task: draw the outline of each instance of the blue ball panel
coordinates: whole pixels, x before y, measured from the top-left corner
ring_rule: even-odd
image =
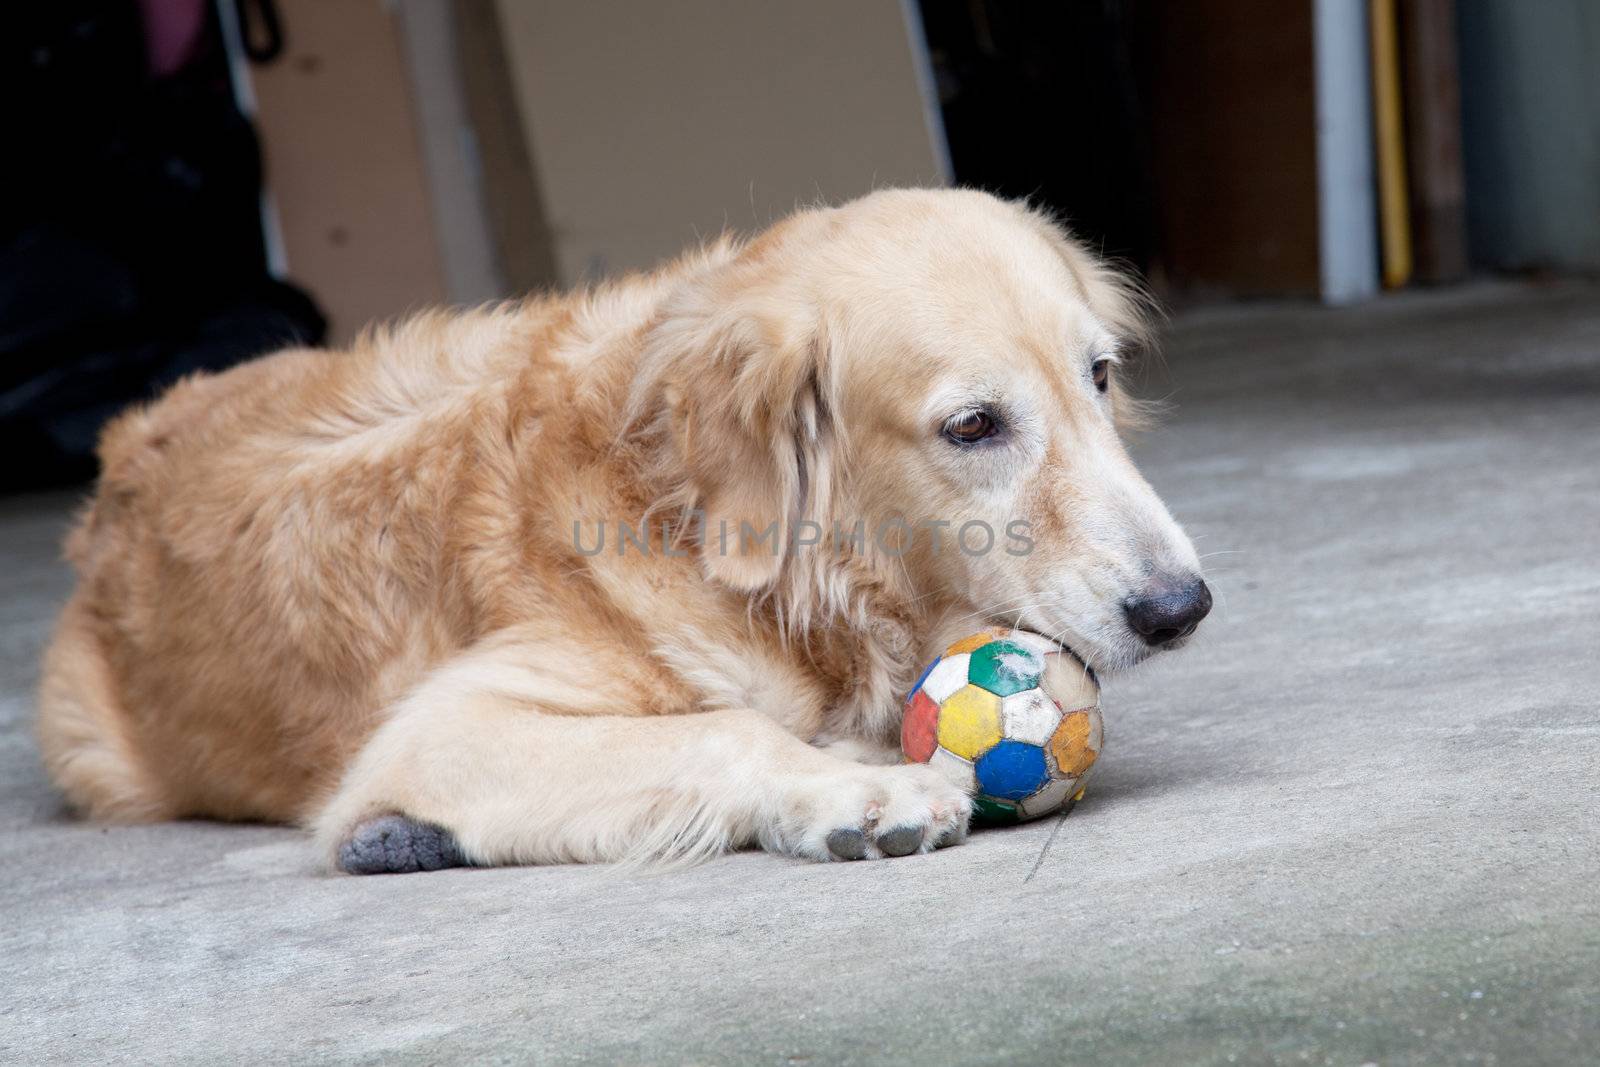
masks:
[[[1044,751],[1040,747],[1015,740],[1007,739],[999,742],[976,761],[976,775],[981,792],[990,796],[1011,800],[1020,800],[1031,795],[1045,784],[1048,774]]]

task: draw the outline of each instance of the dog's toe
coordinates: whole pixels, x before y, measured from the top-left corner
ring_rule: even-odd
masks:
[[[957,824],[947,828],[934,839],[933,846],[936,850],[964,843],[967,835],[966,826]]]
[[[863,860],[867,854],[867,838],[861,830],[845,828],[836,830],[830,833],[826,840],[827,849],[832,856],[841,860]]]
[[[893,828],[879,835],[876,840],[878,847],[886,857],[902,857],[917,852],[921,847],[925,834],[923,827],[915,825],[907,825]]]
[[[350,874],[407,873],[437,870],[468,865],[451,831],[437,825],[419,822],[397,813],[374,817],[358,824],[339,846],[337,860],[340,870]]]

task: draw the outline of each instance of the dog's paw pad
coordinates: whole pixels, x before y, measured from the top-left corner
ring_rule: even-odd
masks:
[[[845,828],[832,831],[826,839],[826,847],[833,857],[840,860],[861,860],[867,856],[867,838],[861,830]]]
[[[924,830],[921,826],[908,825],[897,827],[884,832],[876,838],[877,845],[884,855],[890,857],[901,857],[913,854],[921,848],[925,834]]]
[[[437,825],[419,822],[398,814],[376,816],[358,824],[339,846],[337,860],[340,870],[352,874],[408,873],[466,866],[467,862],[451,832]]]

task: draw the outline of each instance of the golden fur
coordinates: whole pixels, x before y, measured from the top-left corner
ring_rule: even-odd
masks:
[[[892,766],[901,692],[942,644],[1000,617],[1063,639],[1102,670],[1130,664],[1146,653],[1121,622],[1119,599],[1153,568],[1199,573],[1190,545],[1125,457],[1113,423],[1126,398],[1096,395],[1087,361],[1136,343],[1144,327],[1132,290],[1035,212],[979,193],[895,191],[793,216],[746,245],[726,240],[657,271],[584,292],[466,313],[426,313],[342,352],[290,351],[179,384],[157,403],[121,416],[103,435],[100,486],[67,545],[80,579],[45,660],[40,727],[46,764],[73,804],[90,817],[133,821],[195,816],[311,823],[330,853],[360,820],[389,811],[449,828],[475,863],[517,863],[699,853],[751,843],[821,859],[837,827],[915,825],[948,842],[965,831],[967,798],[923,766]],[[706,523],[878,522],[892,516],[1028,521],[1037,547],[1026,557],[856,545],[780,554],[664,544],[661,531],[698,508]],[[1009,443],[980,457],[951,447],[937,431],[972,396],[998,396],[1016,415]],[[654,521],[653,552],[579,552],[595,526]]]

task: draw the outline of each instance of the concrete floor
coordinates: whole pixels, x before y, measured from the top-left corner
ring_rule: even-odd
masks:
[[[1264,306],[1183,317],[1167,349],[1176,414],[1136,449],[1152,479],[1207,552],[1220,603],[1198,647],[1107,686],[1109,747],[1088,795],[1048,849],[1053,823],[980,833],[963,848],[894,862],[815,866],[744,853],[680,873],[625,877],[597,868],[475,870],[357,880],[316,874],[303,839],[291,830],[190,824],[112,830],[65,820],[39,767],[28,731],[37,654],[69,578],[53,556],[70,501],[60,496],[0,502],[0,984],[0,1061],[662,1063],[1594,1063],[1600,1025],[1600,290],[1575,283],[1413,295],[1346,312]]]

